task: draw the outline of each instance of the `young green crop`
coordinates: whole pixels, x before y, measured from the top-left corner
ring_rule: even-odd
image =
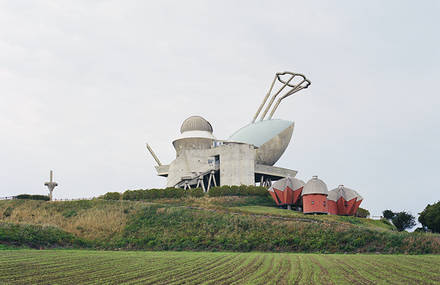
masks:
[[[438,284],[440,280],[440,256],[432,255],[415,256],[411,255],[390,255],[346,254],[342,255],[273,253],[179,252],[147,252],[68,250],[4,250],[0,251],[0,284],[154,284],[351,284]]]

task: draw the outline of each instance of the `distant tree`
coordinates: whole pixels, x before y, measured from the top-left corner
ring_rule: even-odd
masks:
[[[121,194],[117,192],[109,192],[101,196],[102,199],[107,200],[120,200],[121,198]]]
[[[391,220],[395,215],[395,213],[390,210],[384,210],[383,213],[383,217],[388,220]]]
[[[357,212],[356,213],[356,217],[366,218],[370,216],[370,212],[367,210],[362,208],[358,208]]]
[[[394,215],[392,219],[391,220],[392,222],[396,227],[398,231],[402,231],[406,229],[414,227],[416,224],[415,217],[409,213],[402,211],[403,212],[394,213]]]
[[[425,229],[428,229],[433,232],[440,233],[440,201],[432,205],[428,204],[424,210],[418,215],[420,215],[418,219]]]

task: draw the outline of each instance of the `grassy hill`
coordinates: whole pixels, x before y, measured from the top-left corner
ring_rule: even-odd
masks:
[[[108,249],[181,250],[237,251],[311,252],[371,252],[394,253],[440,253],[440,236],[426,233],[400,233],[395,231],[393,226],[386,222],[352,217],[309,215],[275,208],[271,200],[265,197],[213,197],[188,198],[166,199],[150,201],[120,201],[92,200],[61,202],[53,202],[21,200],[0,201],[0,243],[7,245],[39,247],[83,247]]]

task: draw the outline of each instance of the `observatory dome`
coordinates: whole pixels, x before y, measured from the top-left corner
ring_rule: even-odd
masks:
[[[192,116],[188,118],[182,123],[182,125],[180,131],[182,133],[189,131],[206,131],[212,134],[213,130],[213,129],[211,125],[207,120],[200,116]]]
[[[313,178],[307,182],[303,189],[302,194],[302,195],[315,194],[328,195],[328,190],[327,186],[322,180],[318,179],[318,176],[313,176]]]
[[[211,125],[207,120],[200,116],[191,116],[183,122],[180,130],[181,134],[173,141],[173,145],[175,148],[178,157],[184,150],[195,150],[210,149],[216,139],[213,135],[213,129]]]

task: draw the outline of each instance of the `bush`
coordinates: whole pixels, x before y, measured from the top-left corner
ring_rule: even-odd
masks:
[[[383,217],[388,220],[390,220],[394,217],[395,213],[390,210],[384,210],[383,213]]]
[[[122,195],[118,192],[109,192],[100,197],[105,200],[120,200]]]
[[[125,191],[122,195],[122,200],[136,200],[134,201],[143,200],[150,200],[166,198],[171,198],[194,197],[200,197],[204,196],[204,192],[201,188],[197,188],[185,190],[181,188],[168,187],[170,188],[160,189],[134,190],[129,190]]]
[[[432,205],[428,204],[425,209],[421,212],[419,217],[418,219],[425,229],[428,229],[433,232],[440,233],[440,201]]]
[[[25,194],[22,194],[15,196],[15,199],[21,199],[38,200],[49,201],[49,196],[43,195],[35,195]]]
[[[0,243],[13,244],[11,245],[28,246],[34,248],[49,247],[53,248],[54,247],[64,246],[73,247],[91,247],[91,242],[85,240],[77,237],[70,233],[68,233],[55,227],[51,227],[32,225],[15,224],[5,223],[0,223]]]
[[[242,185],[240,186],[228,186],[214,187],[209,190],[208,194],[210,197],[229,196],[267,196],[269,195],[268,191],[265,187],[257,186],[250,186]]]
[[[6,217],[12,216],[11,215],[13,211],[13,208],[11,207],[6,207],[8,208],[4,211],[3,216]]]
[[[356,217],[366,218],[370,216],[370,212],[367,210],[362,208],[358,208],[356,215]]]

